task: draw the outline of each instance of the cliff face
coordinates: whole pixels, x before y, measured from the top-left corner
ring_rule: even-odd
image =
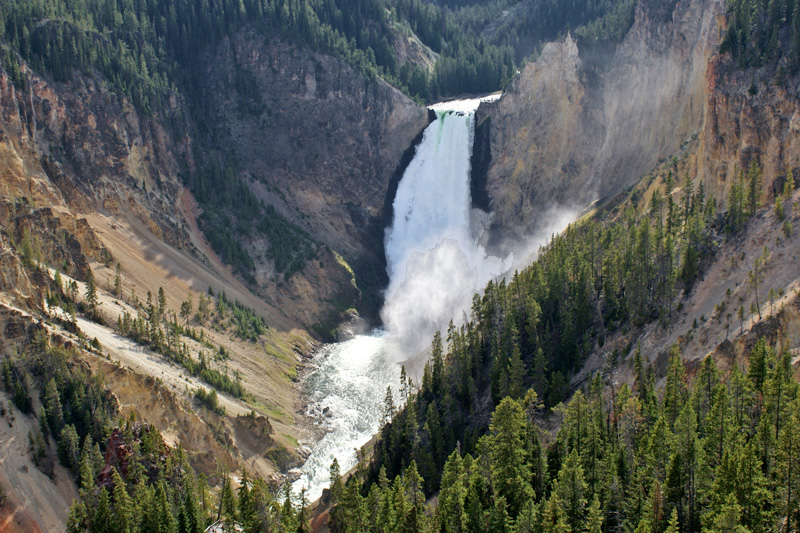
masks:
[[[90,78],[80,77],[68,85],[50,83],[29,69],[27,87],[23,90],[10,84],[7,75],[0,76],[0,131],[0,154],[5,154],[8,164],[3,171],[10,184],[23,195],[38,198],[41,203],[80,213],[99,211],[115,214],[123,210],[133,214],[148,226],[151,231],[175,247],[186,243],[186,234],[172,207],[181,187],[176,177],[187,145],[175,141],[156,119],[139,115],[126,100],[108,92],[102,84]],[[173,112],[179,109],[177,97],[173,102]]]
[[[761,183],[763,200],[767,201],[781,189],[783,176],[792,169],[796,176],[800,165],[800,94],[796,79],[777,86],[771,71],[745,72],[733,68],[726,57],[717,57],[710,62],[707,75],[708,89],[703,128],[700,134],[700,146],[692,161],[692,171],[718,199],[726,201],[737,170],[747,169],[753,160],[763,168]]]
[[[289,46],[275,41],[268,43],[251,35],[242,34],[221,43],[209,58],[203,88],[204,102],[213,138],[230,149],[236,162],[259,197],[276,208],[285,217],[344,256],[354,266],[359,277],[374,278],[373,270],[382,272],[385,211],[390,183],[405,151],[427,123],[427,111],[381,80],[368,81],[341,60]],[[257,280],[267,285],[273,275],[268,261],[259,261]],[[259,249],[259,242],[252,242],[249,249]]]
[[[571,38],[547,45],[538,60],[525,68],[496,103],[480,107],[478,115],[478,138],[488,139],[490,162],[484,161],[486,192],[497,223],[506,230],[529,231],[547,207],[555,205],[582,205],[625,188],[702,131],[708,60],[717,50],[720,37],[718,18],[724,7],[723,2],[641,0],[637,5],[634,23],[623,41],[613,50],[579,46]]]
[[[368,298],[352,284],[352,273],[327,250],[285,283],[263,251],[270,245],[263,237],[244,238],[245,247],[254,259],[259,293],[283,319],[307,327],[342,320],[341,311],[370,300],[377,302],[383,274],[383,230],[389,185],[405,151],[427,122],[427,112],[382,80],[367,80],[342,61],[275,42],[268,45],[246,34],[221,43],[205,56],[207,71],[195,87],[205,123],[195,124],[184,97],[174,93],[163,116],[143,116],[125,98],[108,91],[102,82],[76,72],[71,83],[54,83],[26,69],[26,88],[16,87],[0,72],[0,173],[9,198],[25,198],[29,208],[49,206],[66,227],[74,226],[85,214],[94,213],[140,226],[173,248],[190,252],[198,261],[221,267],[197,230],[192,207],[179,176],[192,174],[201,163],[193,158],[197,147],[212,144],[232,160],[256,195],[289,220],[307,231],[320,243],[340,253],[354,268],[358,277],[367,281]],[[97,260],[103,259],[102,245],[91,241],[89,227],[83,252]]]

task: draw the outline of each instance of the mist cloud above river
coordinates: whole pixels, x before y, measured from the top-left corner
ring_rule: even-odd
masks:
[[[484,212],[471,208],[469,173],[473,131],[473,116],[468,108],[459,113],[449,113],[439,110],[438,119],[427,128],[415,156],[400,182],[395,198],[393,223],[386,233],[386,256],[390,282],[386,292],[382,319],[395,348],[397,360],[410,359],[428,348],[435,332],[445,330],[451,318],[459,325],[469,316],[474,293],[483,289],[489,281],[531,263],[541,245],[547,242],[552,234],[563,230],[576,214],[576,210],[559,208],[543,214],[537,233],[494,247],[502,251],[502,257],[488,255],[484,247],[479,244],[485,230],[490,227],[490,217]]]
[[[503,250],[503,258],[488,255],[477,239],[465,230],[459,239],[452,234],[443,236],[435,243],[413,248],[406,259],[403,269],[394,273],[387,291],[382,317],[391,340],[396,343],[397,359],[409,359],[428,348],[436,330],[444,332],[451,318],[458,326],[470,316],[473,295],[483,290],[490,280],[498,279],[530,264],[536,257],[540,248],[576,218],[577,210],[566,208],[553,208],[543,215],[538,230],[526,237],[502,243],[498,248]]]

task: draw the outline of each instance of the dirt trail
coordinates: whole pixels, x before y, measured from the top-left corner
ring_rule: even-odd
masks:
[[[186,212],[190,224],[189,235],[203,260],[185,250],[176,249],[160,240],[136,218],[113,218],[97,213],[87,215],[87,219],[104,245],[110,249],[116,262],[120,262],[123,299],[131,302],[131,292],[135,291],[137,298],[143,302],[149,290],[154,300],[159,287],[164,287],[168,309],[175,313],[189,294],[193,295],[195,310],[200,296],[211,286],[216,291],[224,289],[229,300],[237,300],[263,317],[269,329],[257,343],[244,342],[222,329],[209,324],[204,328],[205,339],[232,352],[227,364],[231,371],[239,371],[248,390],[256,399],[256,405],[284,426],[275,430],[295,436],[304,429],[296,427],[296,418],[299,414],[296,378],[297,368],[303,364],[303,355],[314,351],[315,344],[306,331],[294,327],[279,310],[252,293],[238,281],[207,246],[194,222],[192,200],[184,194],[184,202],[178,207]],[[100,294],[103,311],[110,321],[115,321],[125,302],[110,295],[115,275],[114,268],[95,264],[93,268],[98,286],[107,292]],[[184,339],[196,355],[201,346]],[[133,317],[137,311],[127,305]]]
[[[89,340],[97,338],[103,351],[110,359],[139,374],[152,377],[159,380],[172,391],[184,395],[190,390],[200,388],[209,393],[213,389],[161,355],[118,334],[112,329],[77,315],[76,320],[79,329]],[[120,315],[127,312],[136,317],[136,310],[125,302],[115,300],[113,296],[99,289],[97,295],[100,308],[107,318]],[[221,405],[232,415],[247,413],[252,409],[241,402],[220,392],[218,396]],[[75,281],[80,295],[85,293],[86,287],[84,283],[62,274],[62,281],[68,284]],[[51,313],[66,318],[61,308],[50,308]],[[55,275],[55,271],[49,269],[51,277]]]

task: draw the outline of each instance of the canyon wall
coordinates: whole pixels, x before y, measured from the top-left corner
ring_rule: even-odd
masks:
[[[172,91],[161,114],[144,114],[124,97],[108,90],[106,82],[77,71],[69,83],[55,82],[25,68],[26,87],[15,87],[5,73],[0,73],[0,171],[9,201],[22,197],[30,208],[50,206],[66,226],[73,226],[91,212],[136,225],[170,246],[217,270],[223,267],[198,230],[195,218],[203,213],[184,186],[205,162],[201,154],[210,146],[220,151],[261,201],[310,234],[322,247],[317,258],[289,277],[283,277],[263,251],[271,244],[265,236],[252,232],[241,239],[255,263],[254,280],[248,287],[270,304],[266,314],[308,328],[325,323],[326,330],[345,318],[344,309],[377,307],[384,280],[383,235],[392,182],[406,150],[428,122],[426,110],[380,79],[367,79],[343,61],[275,41],[267,43],[245,32],[231,39],[221,41],[207,51],[191,99]],[[109,257],[94,240],[84,252],[98,261]],[[355,287],[350,264],[364,286]]]
[[[632,184],[661,160],[676,153],[702,131],[705,114],[708,61],[717,52],[722,29],[724,2],[689,0],[678,1],[644,0],[637,3],[634,22],[623,41],[615,47],[567,39],[546,45],[537,61],[528,65],[509,86],[500,100],[479,108],[476,140],[483,145],[484,159],[476,163],[477,180],[485,187],[486,201],[499,226],[512,234],[529,232],[548,208],[560,205],[580,206],[613,194]]]

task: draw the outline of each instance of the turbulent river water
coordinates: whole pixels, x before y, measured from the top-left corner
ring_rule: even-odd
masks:
[[[386,231],[386,255],[389,280],[382,317],[385,329],[344,342],[325,346],[315,357],[302,385],[310,414],[326,432],[311,448],[311,453],[301,470],[302,475],[294,484],[295,493],[305,488],[309,500],[317,499],[329,482],[329,467],[336,457],[343,472],[356,465],[356,450],[366,443],[378,430],[382,420],[387,385],[397,394],[401,362],[418,354],[428,346],[435,331],[445,328],[452,317],[457,321],[468,312],[473,294],[490,280],[509,270],[512,258],[489,257],[478,241],[489,222],[488,215],[471,207],[470,184],[470,161],[474,130],[474,112],[481,101],[492,97],[435,104],[432,108],[438,117],[428,126],[413,158],[400,181],[393,205],[394,217],[392,224]]]

